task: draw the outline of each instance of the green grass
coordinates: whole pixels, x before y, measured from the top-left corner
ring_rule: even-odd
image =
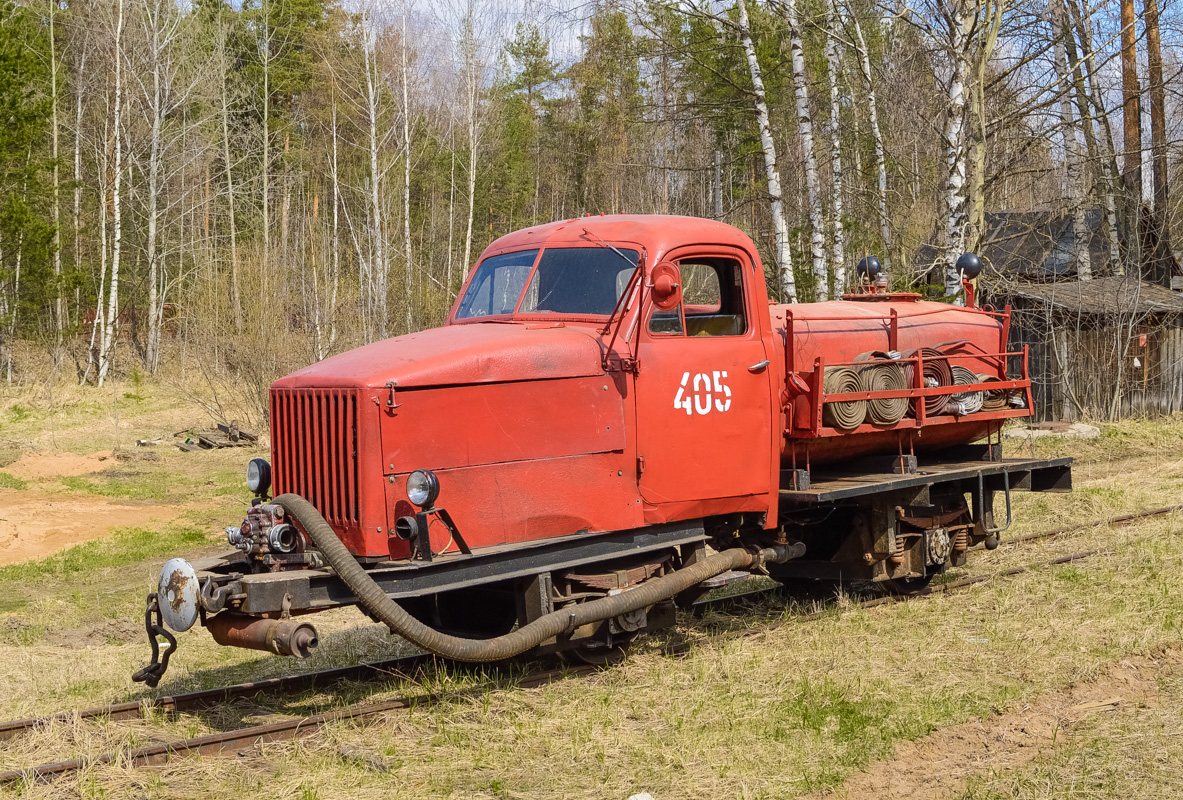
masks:
[[[61,483],[71,490],[108,497],[144,500],[159,500],[168,497],[172,486],[166,473],[160,472],[117,471],[110,473],[98,473],[97,479],[81,476],[69,476],[61,478]]]
[[[206,531],[190,526],[170,526],[161,531],[133,527],[118,529],[108,538],[80,544],[49,557],[0,567],[0,582],[33,580],[48,577],[59,577],[85,573],[100,569],[125,566],[153,558],[173,555],[186,549],[211,543]]]
[[[0,471],[0,488],[22,490],[26,488],[27,482],[6,472]]]

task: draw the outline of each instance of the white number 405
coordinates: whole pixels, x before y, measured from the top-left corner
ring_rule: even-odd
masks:
[[[674,400],[674,409],[684,409],[687,415],[694,413],[705,415],[712,411],[725,412],[729,410],[731,403],[731,389],[725,382],[728,376],[727,371],[714,371],[710,374],[703,372],[695,374],[691,383],[691,372],[684,372]]]

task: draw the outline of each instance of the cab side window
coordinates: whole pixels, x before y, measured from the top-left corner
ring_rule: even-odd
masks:
[[[743,298],[741,265],[738,261],[728,258],[690,258],[679,262],[683,292],[682,306],[668,311],[654,310],[650,318],[649,328],[652,333],[696,336],[739,336],[748,330]]]

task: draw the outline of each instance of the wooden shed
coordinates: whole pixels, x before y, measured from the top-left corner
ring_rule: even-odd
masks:
[[[1012,351],[1028,346],[1036,418],[1040,420],[1072,420],[1084,417],[1109,420],[1127,416],[1151,416],[1183,411],[1183,294],[1128,276],[1106,276],[1087,281],[1074,280],[1046,282],[1011,280],[995,275],[984,301],[999,307],[1009,303],[1013,310],[1010,340]]]

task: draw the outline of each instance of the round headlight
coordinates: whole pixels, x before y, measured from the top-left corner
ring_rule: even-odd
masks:
[[[408,476],[406,489],[408,498],[413,504],[421,508],[430,508],[438,496],[440,487],[437,477],[429,470],[416,470]]]
[[[253,493],[257,495],[265,494],[270,489],[271,481],[271,469],[269,464],[265,459],[255,458],[248,463],[246,481],[248,489]]]

